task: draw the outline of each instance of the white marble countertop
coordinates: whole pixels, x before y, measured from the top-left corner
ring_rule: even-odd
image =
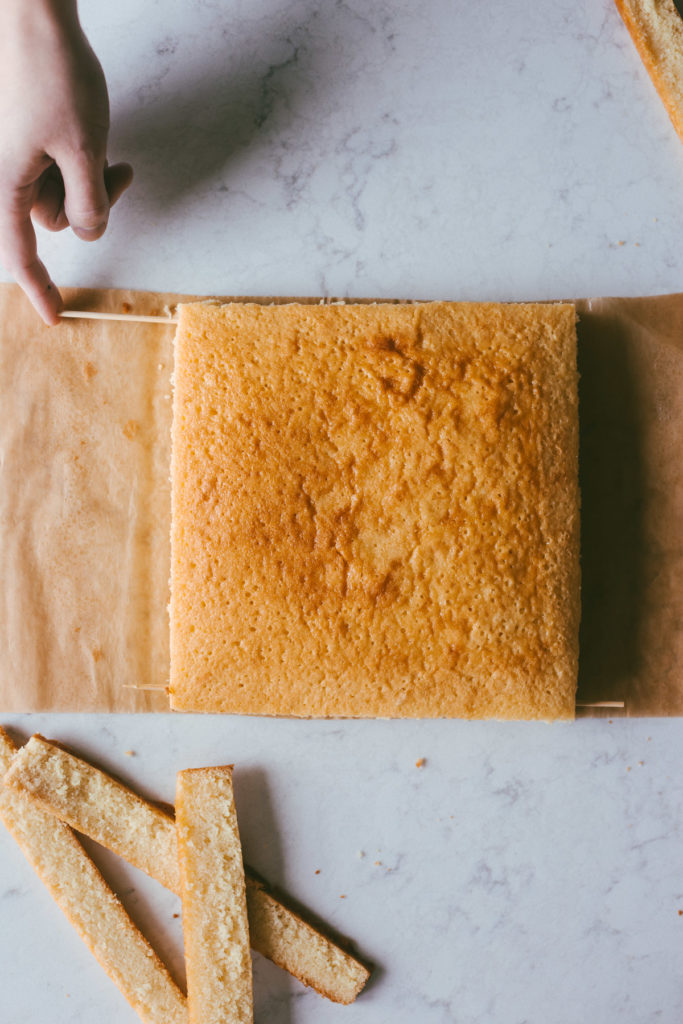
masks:
[[[469,299],[525,299],[680,291],[683,151],[611,0],[486,3],[235,0],[119,0],[113,5],[82,0],[82,18],[108,75],[112,105],[111,159],[130,159],[138,175],[103,240],[89,246],[67,236],[41,237],[41,252],[57,282],[223,294],[281,294]],[[177,768],[235,761],[238,807],[247,861],[355,943],[377,967],[368,989],[351,1008],[331,1005],[258,957],[255,962],[256,1021],[272,1024],[323,1022],[500,1024],[673,1022],[683,1016],[683,785],[680,766],[683,726],[679,720],[585,720],[569,725],[438,722],[302,722],[178,716],[7,715],[0,720],[23,738],[35,730],[73,745],[159,799],[172,800]],[[3,965],[2,1021],[131,1024],[137,1017],[89,956],[4,831],[0,835],[0,961]],[[172,967],[182,966],[177,900],[108,856],[103,866]]]

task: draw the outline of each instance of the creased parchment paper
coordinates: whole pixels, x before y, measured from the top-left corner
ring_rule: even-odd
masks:
[[[163,710],[168,704],[163,688],[168,678],[168,633],[166,613],[169,567],[169,477],[173,327],[72,320],[52,329],[44,328],[16,286],[0,287],[0,708],[7,711],[68,710],[95,711]],[[131,295],[109,292],[66,294],[67,305],[120,312]],[[135,295],[135,311],[162,312],[164,303],[159,296]]]
[[[71,321],[51,330],[42,327],[18,288],[1,284],[0,288],[0,711],[147,711],[167,709],[170,492],[169,479],[173,326]],[[681,715],[683,704],[683,294],[651,298],[579,300],[583,604],[579,701],[624,700],[629,715]],[[104,290],[70,290],[64,296],[72,308],[159,314],[187,296]]]

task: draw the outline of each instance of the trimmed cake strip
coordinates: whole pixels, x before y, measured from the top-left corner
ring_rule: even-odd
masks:
[[[59,906],[103,968],[146,1024],[188,1024],[186,999],[152,948],[136,927],[68,826],[60,822],[24,794],[0,785],[0,817]],[[4,774],[10,766],[16,747],[4,730],[0,729],[0,770]]]
[[[180,894],[176,829],[174,817],[149,803],[108,775],[38,735],[34,735],[14,757],[5,778],[5,785],[21,790],[43,808],[80,832],[124,858],[174,892]],[[369,972],[366,967],[274,897],[260,881],[250,876],[247,868],[246,883],[251,947],[330,1000],[348,1005],[355,999],[368,980]]]
[[[253,1024],[253,995],[245,880],[232,784],[232,766],[186,770],[177,773],[176,816],[188,990],[189,1024]]]

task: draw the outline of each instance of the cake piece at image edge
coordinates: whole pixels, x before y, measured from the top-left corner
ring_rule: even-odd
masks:
[[[578,657],[579,589],[578,415],[575,310],[570,304],[435,303],[330,305],[182,304],[176,340],[172,471],[171,706],[176,710],[316,717],[437,717],[549,719],[574,717]]]

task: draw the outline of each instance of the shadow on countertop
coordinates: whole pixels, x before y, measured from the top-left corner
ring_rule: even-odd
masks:
[[[683,404],[683,295],[639,299],[589,300],[579,303],[580,482],[582,498],[582,619],[580,641],[579,701],[625,700],[628,716],[683,715]]]
[[[200,49],[152,78],[126,104],[116,110],[111,129],[110,149],[132,163],[136,174],[134,188],[147,213],[161,217],[173,216],[183,201],[209,187],[215,196],[245,187],[237,181],[240,164],[270,161],[270,175],[295,198],[297,173],[306,178],[305,138],[321,123],[321,96],[344,91],[337,65],[325,59],[345,23],[323,6],[305,19],[294,18],[284,5],[279,17],[266,28],[256,52],[250,53],[248,41],[241,42],[231,21]]]

